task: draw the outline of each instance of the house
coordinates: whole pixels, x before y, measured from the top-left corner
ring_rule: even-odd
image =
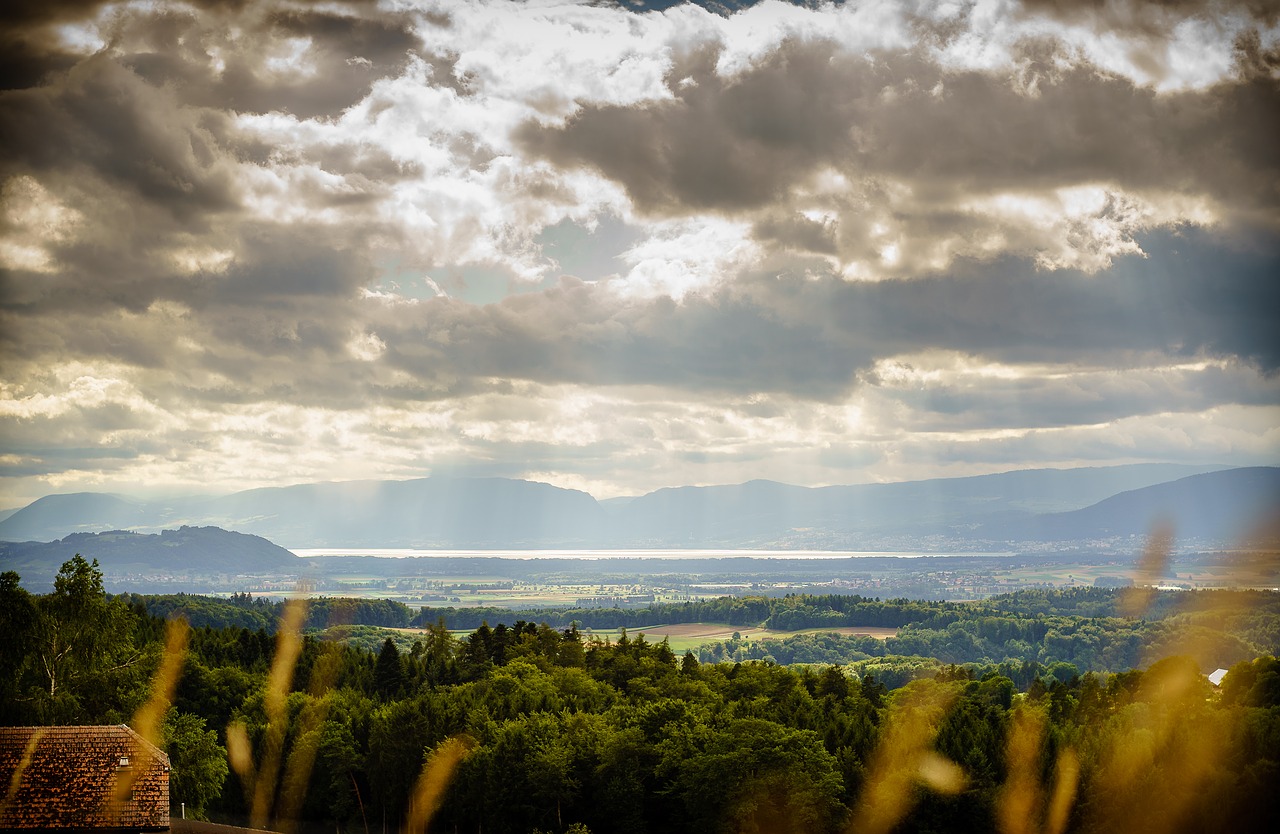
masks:
[[[104,726],[0,727],[0,790],[5,791],[0,803],[0,831],[23,831],[40,830],[69,832],[162,831],[170,828],[168,755],[124,724]]]

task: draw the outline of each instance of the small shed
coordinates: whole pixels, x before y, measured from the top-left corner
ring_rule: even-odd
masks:
[[[130,831],[164,831],[170,828],[169,787],[170,763],[167,755],[125,724],[104,726],[0,727],[0,790],[5,791],[0,803],[0,832],[41,830],[69,832]]]

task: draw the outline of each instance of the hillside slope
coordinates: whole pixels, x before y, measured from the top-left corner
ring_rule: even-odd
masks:
[[[0,542],[0,570],[16,570],[23,578],[37,583],[51,580],[63,563],[78,553],[87,560],[97,559],[104,574],[109,576],[136,573],[172,575],[239,573],[294,573],[304,561],[291,552],[260,537],[209,527],[185,527],[156,534],[142,534],[117,530],[100,533],[76,533],[54,542]]]
[[[1225,541],[1273,538],[1280,515],[1280,467],[1250,467],[1196,475],[1174,481],[1120,493],[1088,507],[1069,512],[1048,514],[1001,527],[993,525],[990,531],[1011,539],[1062,540],[1104,538],[1147,534],[1159,523],[1169,523],[1176,538]]]

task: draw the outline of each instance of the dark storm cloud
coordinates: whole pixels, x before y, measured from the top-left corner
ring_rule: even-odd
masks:
[[[7,175],[53,171],[76,178],[88,173],[105,178],[122,191],[125,198],[138,197],[163,206],[179,217],[235,207],[237,190],[233,171],[226,164],[206,121],[220,122],[222,115],[206,114],[182,106],[170,91],[150,85],[108,56],[95,55],[77,64],[65,76],[46,86],[27,90],[12,90],[0,94],[0,171]]]
[[[304,118],[336,115],[365,96],[375,81],[401,72],[418,40],[404,18],[363,18],[326,11],[288,9],[270,13],[255,21],[244,37],[259,47],[254,49],[232,42],[222,30],[226,22],[177,13],[160,13],[130,32],[130,37],[142,39],[145,49],[136,49],[127,61],[141,77],[154,84],[176,86],[189,104],[254,113],[282,111]],[[287,66],[274,70],[264,66],[266,49],[293,38],[309,41],[295,74]],[[208,49],[217,47],[225,58],[217,71],[212,68]]]
[[[103,281],[95,271],[90,252],[78,263],[75,253],[60,252],[63,262],[74,266],[51,277],[11,272],[0,276],[0,314],[9,322],[0,342],[14,356],[46,353],[81,358],[102,357],[143,368],[178,370],[182,366],[234,376],[255,376],[244,361],[254,357],[268,367],[274,362],[322,362],[344,352],[349,329],[358,325],[351,302],[357,285],[366,279],[372,267],[356,251],[333,248],[333,231],[294,226],[286,231],[265,226],[242,241],[235,261],[221,271],[180,276],[143,260],[128,281]],[[205,351],[198,358],[172,349],[173,340],[184,337],[197,341]],[[178,317],[144,316],[156,302],[177,304]],[[281,379],[291,375],[281,369]]]
[[[9,25],[57,22],[82,19],[106,4],[107,0],[9,0],[0,11],[0,20]]]
[[[1216,15],[1235,9],[1243,10],[1251,17],[1267,25],[1273,24],[1280,13],[1280,4],[1273,0],[1023,0],[1021,5],[1027,14],[1046,14],[1068,22],[1094,20],[1104,23],[1114,31],[1141,31],[1153,35],[1166,35],[1173,26],[1190,17]]]
[[[772,213],[754,223],[753,233],[758,240],[774,244],[784,249],[823,254],[836,254],[838,249],[835,237],[835,224],[829,222],[825,223],[812,220],[797,212],[780,212]]]
[[[1040,363],[1123,369],[1204,358],[1238,361],[1273,375],[1280,365],[1280,295],[1274,244],[1260,252],[1228,251],[1198,232],[1143,241],[1153,256],[1122,258],[1109,273],[1093,277],[1069,270],[1039,271],[1023,260],[963,264],[937,276],[863,283],[824,278],[763,275],[684,300],[621,298],[609,287],[565,279],[556,287],[480,307],[444,297],[408,306],[354,301],[355,280],[369,268],[349,254],[322,246],[320,229],[285,242],[281,233],[222,274],[152,286],[157,296],[181,305],[172,317],[103,315],[101,303],[77,302],[74,288],[38,308],[5,313],[5,350],[35,365],[56,358],[109,358],[140,368],[165,369],[165,375],[143,383],[158,396],[217,402],[275,400],[343,408],[360,408],[372,401],[434,400],[494,389],[506,380],[587,385],[655,385],[703,394],[773,393],[835,401],[856,389],[880,360],[932,349],[1013,364]],[[1166,403],[1257,402],[1271,395],[1242,374],[1226,376],[1191,398],[1165,390],[1135,391],[1129,405],[1142,413],[1158,409],[1159,394]],[[914,404],[927,414],[971,413],[1000,423],[977,403],[983,395],[941,387],[915,396]],[[1124,412],[1118,388],[1100,404],[1078,403],[1060,417],[1069,422]],[[1027,396],[1027,402],[1074,396],[1058,385],[1028,385],[993,398]],[[374,361],[359,361],[349,345],[362,334],[373,334],[386,348]],[[1211,373],[1181,380],[1197,386],[1214,379]],[[174,351],[173,344],[186,338],[199,350]]]
[[[528,122],[519,133],[525,148],[562,166],[590,166],[623,185],[639,207],[651,213],[674,214],[700,210],[743,212],[773,204],[817,170],[829,166],[854,179],[892,177],[918,188],[922,201],[1017,189],[1047,188],[1102,180],[1127,188],[1206,193],[1245,212],[1261,210],[1273,217],[1280,202],[1280,149],[1270,138],[1280,134],[1280,78],[1263,72],[1198,91],[1160,94],[1086,65],[1070,69],[1051,68],[1050,54],[1020,75],[945,69],[917,54],[855,57],[829,42],[789,41],[738,77],[717,76],[712,51],[669,74],[673,99],[637,107],[587,105],[560,127]]]
[[[830,400],[847,394],[878,360],[919,350],[948,350],[1007,363],[1075,363],[1118,368],[1141,367],[1157,355],[1182,360],[1208,357],[1237,360],[1272,374],[1280,367],[1280,288],[1272,278],[1280,266],[1274,249],[1253,252],[1225,250],[1199,232],[1143,241],[1155,255],[1122,259],[1110,273],[1095,278],[1068,269],[1047,273],[1019,260],[962,264],[944,274],[907,280],[851,283],[835,278],[764,276],[678,302],[667,298],[620,300],[607,288],[566,279],[553,290],[516,296],[482,308],[445,298],[369,320],[388,347],[384,362],[416,376],[511,377],[544,383],[648,384],[743,394],[762,390]],[[1257,392],[1237,394],[1235,401],[1257,402]]]
[[[297,7],[263,11],[263,5],[242,0],[198,0],[189,4],[160,4],[148,11],[136,10],[105,25],[109,48],[122,54],[121,60],[149,84],[174,87],[189,105],[259,113],[282,110],[302,117],[335,116],[364,97],[376,80],[398,74],[419,42],[406,16],[376,12],[373,2],[353,2],[325,8]],[[36,86],[76,63],[79,57],[58,39],[54,26],[87,20],[111,4],[96,0],[66,0],[48,3],[19,0],[0,10],[0,89],[18,89]],[[306,39],[309,47],[299,67],[267,67],[272,48],[291,38]]]
[[[20,89],[38,85],[50,75],[65,71],[83,57],[63,44],[56,31],[56,26],[81,22],[92,17],[108,4],[109,0],[13,0],[0,5],[0,89]]]
[[[21,89],[37,85],[50,75],[65,71],[75,64],[81,56],[63,48],[52,38],[42,33],[0,26],[0,90]]]
[[[1211,365],[1206,368],[1131,370],[1122,375],[1109,370],[1059,376],[1015,378],[951,378],[943,381],[897,387],[884,391],[890,400],[908,407],[896,415],[900,427],[914,431],[955,432],[973,430],[1058,427],[1102,424],[1129,417],[1167,412],[1200,412],[1224,403],[1260,406],[1274,404],[1276,390],[1250,370],[1239,366],[1221,367]]]
[[[806,175],[817,163],[841,156],[853,150],[848,129],[854,118],[860,75],[831,71],[829,63],[835,49],[827,44],[788,44],[768,58],[766,65],[730,82],[714,72],[719,50],[712,45],[695,51],[671,71],[666,79],[676,99],[640,107],[586,106],[562,128],[530,122],[519,133],[526,149],[562,165],[587,164],[624,185],[633,201],[645,210],[657,212],[713,208],[727,210],[760,207],[784,195],[789,184]]]
[[[161,11],[128,37],[148,59],[94,55],[43,87],[0,95],[5,173],[34,173],[98,209],[94,224],[122,226],[114,248],[98,240],[48,244],[61,268],[53,275],[4,275],[5,350],[32,358],[105,357],[142,368],[184,369],[173,385],[192,397],[279,398],[310,402],[356,402],[371,392],[390,400],[455,396],[507,378],[547,383],[672,385],[688,391],[777,392],[828,399],[845,395],[880,359],[919,350],[950,350],[1008,362],[1129,362],[1144,354],[1237,358],[1272,373],[1280,364],[1276,338],[1275,238],[1261,231],[1252,255],[1193,232],[1146,237],[1148,258],[1123,258],[1104,275],[1038,271],[1020,257],[958,262],[945,272],[868,284],[761,274],[676,300],[623,298],[606,286],[571,282],[481,308],[448,298],[382,310],[356,299],[377,271],[361,239],[396,233],[368,220],[345,227],[242,221],[241,162],[265,163],[275,149],[251,145],[224,112],[191,104],[187,93],[228,104],[196,75],[184,34],[209,22]],[[1202,91],[1159,96],[1083,67],[1043,79],[1032,96],[992,73],[945,72],[917,55],[850,57],[830,42],[791,40],[735,79],[716,74],[717,48],[695,49],[679,57],[668,79],[675,100],[633,108],[589,106],[561,129],[524,125],[522,141],[560,164],[591,163],[622,183],[644,209],[676,213],[705,208],[754,212],[754,235],[782,250],[831,255],[857,228],[810,220],[781,200],[794,182],[825,164],[857,177],[895,176],[913,184],[921,201],[981,189],[1050,187],[1101,178],[1132,186],[1209,190],[1267,214],[1277,199],[1276,183],[1277,81],[1262,74]],[[400,24],[312,11],[263,16],[265,32],[305,35],[319,46],[324,79],[352,70],[343,55],[402,56],[408,40]],[[308,160],[344,176],[345,189],[330,192],[308,179],[291,184],[289,200],[308,208],[358,205],[377,199],[390,182],[418,174],[367,142],[324,143]],[[156,255],[194,232],[234,253],[222,269],[180,275]],[[940,205],[909,220],[932,235],[953,232],[974,219]],[[158,300],[186,308],[186,323],[141,321],[112,311],[146,312]],[[386,347],[375,363],[352,359],[351,341],[373,333]],[[191,357],[168,348],[180,332],[202,347]],[[247,77],[236,83],[237,95],[266,95]],[[237,381],[237,394],[201,375]]]

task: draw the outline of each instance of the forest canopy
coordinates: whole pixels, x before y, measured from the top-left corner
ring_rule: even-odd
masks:
[[[123,722],[153,698],[158,669],[176,661],[164,649],[168,617],[192,620],[161,730],[174,762],[173,797],[192,813],[264,826],[313,821],[351,831],[430,819],[433,829],[494,832],[797,831],[1095,831],[1126,827],[1165,831],[1256,830],[1277,811],[1273,787],[1280,770],[1280,663],[1275,659],[1277,602],[1273,593],[1188,594],[1157,597],[1141,618],[1119,616],[1115,589],[1017,594],[972,606],[831,596],[715,601],[725,612],[750,611],[754,622],[876,616],[900,620],[899,636],[882,642],[822,633],[721,646],[717,662],[624,632],[615,640],[590,639],[579,626],[500,614],[459,638],[439,616],[404,651],[389,637],[375,651],[316,638],[307,628],[406,615],[395,608],[340,600],[278,605],[243,595],[230,599],[106,596],[96,566],[77,557],[64,564],[51,595],[30,596],[11,572],[0,577],[6,675],[1,719],[8,724]],[[1221,688],[1206,680],[1205,659],[1231,658]],[[1171,649],[1164,659],[1144,656],[1144,648]]]

